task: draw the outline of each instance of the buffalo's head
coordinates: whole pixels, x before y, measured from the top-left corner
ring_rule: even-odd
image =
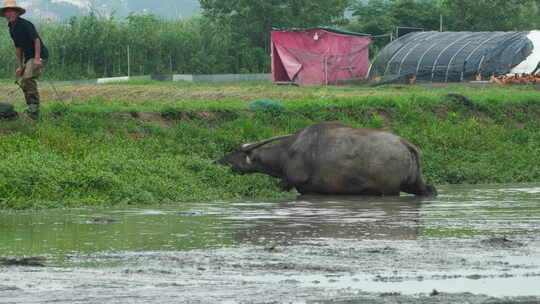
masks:
[[[260,142],[252,143],[246,143],[235,149],[231,152],[222,158],[216,161],[218,164],[230,166],[233,173],[246,174],[266,171],[263,164],[257,154],[257,150],[263,146],[272,142],[287,138],[292,135],[286,135],[271,138]]]

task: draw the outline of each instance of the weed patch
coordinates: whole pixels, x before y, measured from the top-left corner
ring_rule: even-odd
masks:
[[[276,112],[249,107],[250,98],[233,102],[199,101],[175,103],[128,103],[95,99],[91,102],[45,103],[43,121],[32,125],[22,121],[0,122],[0,209],[54,208],[99,205],[177,203],[194,201],[279,198],[296,194],[279,192],[276,180],[262,175],[233,175],[227,168],[216,165],[214,161],[242,143],[255,141],[276,135],[292,133],[315,122],[340,121],[354,126],[386,130],[399,134],[419,147],[423,155],[424,171],[428,181],[437,184],[460,183],[540,182],[540,93],[534,90],[510,89],[512,94],[501,89],[479,92],[466,89],[455,90],[467,99],[448,99],[451,89],[431,90],[405,87],[371,89],[358,93],[353,89],[318,88],[281,91],[269,86],[236,86],[236,90],[275,90],[274,94],[290,94],[301,98],[281,99],[283,106]],[[185,85],[178,88],[200,90],[208,87]],[[136,86],[162,88],[153,82]],[[116,85],[130,90],[130,85]],[[230,88],[225,85],[216,88]],[[374,92],[381,96],[367,94]]]

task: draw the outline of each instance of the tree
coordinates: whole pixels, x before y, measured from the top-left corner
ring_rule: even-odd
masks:
[[[439,1],[433,0],[370,0],[366,2],[360,1],[352,6],[353,16],[358,31],[376,35],[388,34],[394,31],[397,26],[403,26],[418,27],[430,30],[435,30],[439,29],[441,9],[439,5]]]
[[[375,36],[371,48],[371,54],[375,54],[390,41],[390,35],[393,35],[397,26],[402,26],[419,27],[428,30],[439,30],[441,9],[437,0],[370,0],[368,1],[360,1],[353,5],[351,9],[353,13],[353,21],[348,28],[353,31],[371,34]]]
[[[322,26],[329,26],[346,22],[345,12],[350,5],[351,0],[199,0],[204,14],[217,22],[230,25],[237,40],[247,39],[250,45],[268,50],[269,43],[269,32],[273,27],[280,28],[304,28]]]
[[[370,0],[366,2],[360,1],[353,5],[351,9],[353,13],[354,22],[348,27],[352,30],[359,32],[367,33],[375,36],[380,35],[388,34],[392,32],[395,26],[394,21],[390,14],[388,14],[389,2],[385,0]]]
[[[440,26],[440,16],[442,12],[438,1],[428,0],[393,0],[389,2],[388,13],[391,17],[397,26],[406,26],[423,28],[427,30],[439,30]]]
[[[466,0],[444,0],[443,4],[449,23],[449,29],[457,31],[499,31],[530,30],[539,25],[537,20],[539,12],[538,5],[540,1],[536,0],[478,0],[474,1]]]

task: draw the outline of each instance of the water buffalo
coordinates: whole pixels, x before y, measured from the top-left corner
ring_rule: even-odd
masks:
[[[255,173],[262,173],[281,179],[281,189],[288,191],[294,188],[302,194],[347,195],[400,196],[400,191],[421,196],[436,196],[437,192],[434,186],[425,183],[422,176],[420,156],[416,147],[397,135],[382,131],[355,128],[340,123],[329,122],[313,124],[292,135],[279,136],[255,143],[246,143],[218,161],[219,164],[230,166],[233,172],[242,174]]]

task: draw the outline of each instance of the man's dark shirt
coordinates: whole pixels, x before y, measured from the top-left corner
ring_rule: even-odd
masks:
[[[19,17],[15,23],[11,23],[8,24],[11,36],[14,42],[16,48],[21,48],[23,52],[24,60],[25,62],[35,57],[35,39],[40,39],[41,43],[41,58],[46,59],[49,57],[48,50],[45,46],[38,33],[34,25],[30,22],[24,19]]]

